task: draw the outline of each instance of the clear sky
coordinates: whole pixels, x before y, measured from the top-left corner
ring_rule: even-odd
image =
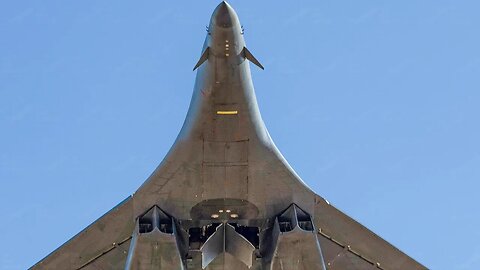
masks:
[[[480,21],[478,0],[341,1],[249,1],[231,0],[244,26],[247,46],[266,68],[263,72],[252,66],[254,82],[261,112],[272,137],[283,154],[307,184],[333,204],[431,269],[480,270]],[[35,263],[137,189],[160,162],[172,144],[183,122],[190,100],[195,74],[191,69],[198,59],[211,13],[219,1],[64,1],[44,0],[3,1],[0,6],[0,270],[23,270]]]

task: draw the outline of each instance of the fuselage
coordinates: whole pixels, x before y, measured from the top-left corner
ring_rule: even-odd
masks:
[[[226,205],[214,206],[217,210],[223,207],[238,208],[238,215],[235,219],[246,224],[259,223],[274,216],[294,202],[310,212],[315,204],[315,195],[294,172],[275,146],[268,133],[260,114],[251,77],[249,61],[246,56],[246,46],[241,25],[235,11],[223,1],[213,13],[202,50],[202,57],[207,56],[199,64],[192,99],[184,124],[175,143],[160,166],[136,193],[142,199],[136,206],[136,214],[140,214],[153,204],[162,205],[164,210],[182,220],[190,220],[194,223],[209,222],[214,212],[204,205],[216,204],[221,201]],[[231,219],[229,215],[223,219]],[[198,209],[203,209],[201,214]]]
[[[301,270],[312,269],[379,269],[380,261],[389,263],[395,269],[426,269],[335,208],[307,187],[286,161],[272,141],[260,115],[251,78],[249,61],[263,69],[259,62],[246,47],[242,28],[236,13],[226,2],[222,2],[213,13],[200,57],[194,69],[198,70],[191,102],[183,127],[168,154],[152,174],[135,193],[31,269],[118,269],[133,270],[156,269],[203,269],[214,270],[281,269]],[[382,260],[368,260],[373,256]]]
[[[247,140],[253,136],[265,136],[265,129],[259,113],[254,91],[248,62],[242,54],[243,49],[246,45],[244,40],[243,31],[235,11],[228,4],[218,5],[212,17],[202,51],[209,50],[208,59],[198,69],[192,100],[184,128],[179,136],[199,136],[208,141],[234,141]],[[251,125],[253,120],[255,124]]]

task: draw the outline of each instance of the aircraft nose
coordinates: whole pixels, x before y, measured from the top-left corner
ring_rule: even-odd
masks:
[[[212,18],[217,26],[224,27],[222,28],[227,28],[232,27],[234,19],[235,13],[231,6],[223,0],[217,7],[214,12],[212,16]]]

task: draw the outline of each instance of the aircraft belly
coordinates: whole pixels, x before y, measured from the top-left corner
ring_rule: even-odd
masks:
[[[276,158],[274,153],[263,145],[255,144],[254,140],[227,142],[204,142],[198,143],[193,147],[189,147],[190,153],[182,156],[189,156],[190,162],[179,162],[175,160],[167,160],[163,165],[134,196],[135,206],[135,214],[139,215],[154,204],[158,205],[176,217],[183,219],[188,219],[191,208],[196,204],[205,200],[221,198],[231,198],[247,200],[256,205],[260,211],[260,217],[269,217],[284,209],[293,202],[310,212],[315,204],[315,198],[312,192],[299,183],[298,179],[287,170],[282,162]]]
[[[179,138],[168,155],[156,171],[136,194],[137,200],[135,213],[139,215],[154,204],[158,205],[176,217],[182,219],[190,219],[189,213],[192,207],[202,201],[219,198],[248,200],[260,210],[259,218],[265,218],[280,212],[293,202],[310,211],[314,208],[314,194],[301,181],[291,169],[271,141],[261,119],[257,116],[256,106],[250,106],[254,99],[252,85],[245,82],[245,62],[235,68],[223,67],[225,72],[220,72],[218,61],[214,64],[206,62],[198,71],[204,73],[206,69],[213,69],[215,74],[205,73],[207,79],[197,82],[189,114],[185,125]]]
[[[290,270],[325,269],[324,256],[327,260],[326,269],[367,269],[369,266],[382,269],[379,262],[385,262],[394,270],[424,268],[354,221],[348,218],[310,190],[290,166],[274,144],[261,118],[253,87],[248,60],[263,69],[260,63],[245,46],[243,31],[236,14],[228,4],[222,2],[214,12],[200,59],[195,66],[198,71],[191,103],[183,126],[172,148],[151,176],[132,196],[32,268],[36,270],[53,269],[122,269],[127,270],[176,269],[241,270],[253,269]]]

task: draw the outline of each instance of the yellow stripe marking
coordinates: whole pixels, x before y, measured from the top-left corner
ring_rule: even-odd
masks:
[[[217,111],[217,115],[237,115],[238,113],[238,111],[234,110],[236,111]]]

